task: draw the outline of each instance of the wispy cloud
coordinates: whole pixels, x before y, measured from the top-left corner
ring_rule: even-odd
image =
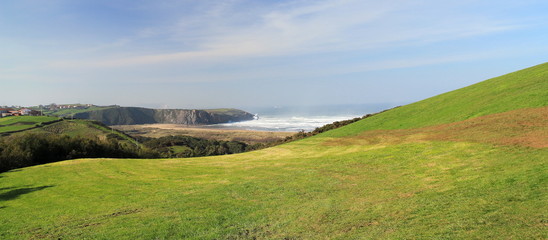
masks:
[[[465,0],[459,1],[409,0],[287,0],[265,1],[241,0],[212,1],[178,0],[150,0],[88,1],[54,0],[43,3],[33,0],[9,1],[0,8],[0,84],[11,91],[1,99],[16,104],[78,101],[83,102],[130,105],[147,101],[221,107],[249,104],[249,99],[254,98],[253,104],[293,104],[300,101],[314,103],[383,101],[393,99],[418,99],[449,87],[458,87],[483,78],[545,61],[548,50],[545,43],[548,33],[546,25],[546,2],[537,0],[511,1],[493,1]],[[413,89],[414,95],[405,91],[409,86],[429,86],[428,89]],[[401,89],[399,96],[389,96],[396,85]]]
[[[138,50],[130,52],[116,52],[85,60],[55,61],[50,66],[58,68],[113,68],[140,65],[154,65],[161,64],[232,61],[236,59],[303,55],[327,52],[364,51],[425,44],[434,42],[447,41],[508,31],[520,28],[516,23],[492,19],[474,13],[466,14],[452,12],[446,9],[462,7],[459,3],[443,3],[453,6],[445,7],[446,11],[424,9],[431,1],[416,2],[398,1],[327,0],[329,1],[298,1],[280,4],[272,3],[268,6],[246,7],[250,2],[234,1],[223,1],[219,3],[205,3],[201,11],[180,17],[178,22],[168,26],[146,27],[124,42],[131,50],[131,45],[148,38],[150,42],[160,35],[163,42],[166,35],[174,48],[160,50],[156,53],[134,55]],[[120,41],[105,45],[112,47],[120,43]],[[99,45],[91,50],[105,48]]]

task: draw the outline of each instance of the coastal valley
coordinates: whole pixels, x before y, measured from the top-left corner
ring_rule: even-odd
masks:
[[[357,120],[350,124],[269,148],[229,155],[187,158],[82,158],[15,169],[0,174],[0,238],[7,239],[410,239],[547,239],[547,222],[548,90],[548,62]],[[91,113],[87,116],[100,116],[114,120],[114,113]],[[71,120],[58,122],[71,125]],[[110,138],[126,138],[126,134]],[[165,112],[159,115],[166,116],[173,113]],[[125,139],[130,145],[133,138]]]

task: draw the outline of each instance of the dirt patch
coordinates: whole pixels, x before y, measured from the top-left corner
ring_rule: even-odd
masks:
[[[76,226],[79,228],[84,228],[97,226],[103,224],[101,223],[98,222],[94,223],[86,223]]]
[[[138,209],[127,209],[129,210],[124,210],[116,212],[111,214],[105,215],[105,217],[115,217],[119,216],[132,214],[140,212],[140,210]]]
[[[358,229],[372,226],[376,226],[379,225],[379,222],[375,221],[370,221],[372,222],[357,223],[359,224],[353,225],[343,230],[343,232],[349,232],[354,231]]]
[[[405,142],[413,142],[433,140],[448,141],[461,141],[470,142],[489,143],[497,145],[514,145],[538,148],[544,148],[548,147],[548,107],[543,107],[539,108],[522,109],[479,117],[463,121],[415,129],[385,130],[378,130],[366,131],[357,136],[329,140],[323,144],[336,146],[361,144],[359,145],[372,145],[379,144],[386,145],[397,144]]]

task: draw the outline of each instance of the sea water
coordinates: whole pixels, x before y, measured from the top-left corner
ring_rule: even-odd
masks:
[[[347,120],[388,109],[396,106],[398,104],[366,104],[362,105],[341,105],[302,107],[289,106],[281,107],[263,107],[243,109],[257,115],[256,119],[248,121],[220,124],[211,125],[205,126],[209,128],[234,129],[265,131],[283,131],[288,132],[311,131],[318,127],[337,121]]]

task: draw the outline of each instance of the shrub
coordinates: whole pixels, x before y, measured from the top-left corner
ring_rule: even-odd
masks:
[[[28,134],[14,135],[0,138],[0,172],[23,167],[77,158],[97,158],[101,157],[122,158],[147,158],[160,156],[159,154],[152,150],[138,147],[131,144],[125,144],[115,139],[107,139],[105,142],[98,139],[93,139],[78,137],[70,137],[66,135],[46,134]]]

